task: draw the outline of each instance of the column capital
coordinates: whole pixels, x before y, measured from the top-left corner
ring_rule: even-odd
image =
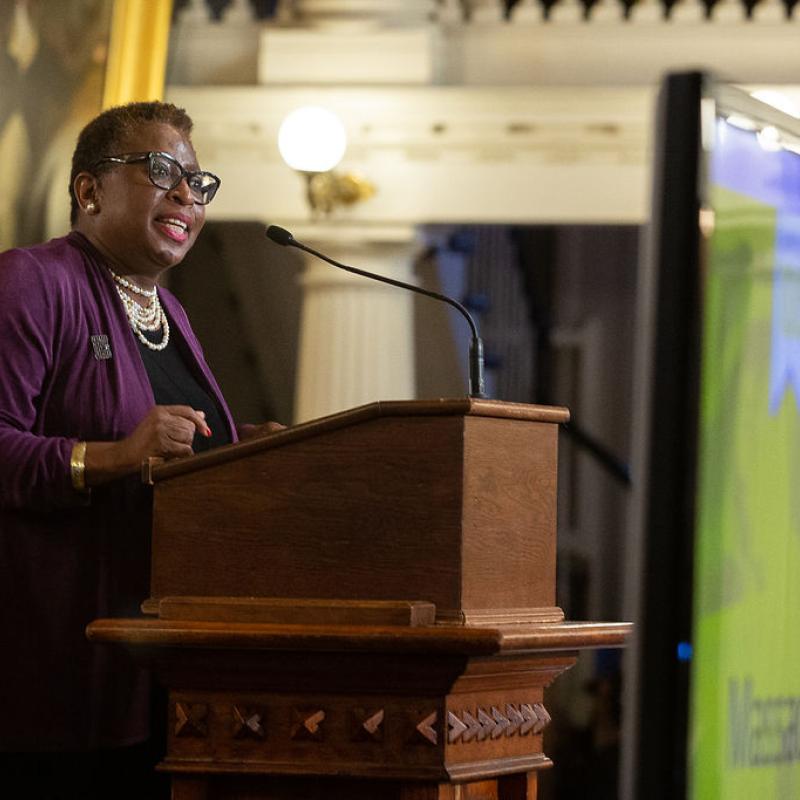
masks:
[[[377,245],[410,245],[418,239],[417,226],[400,224],[368,225],[359,222],[349,223],[333,220],[310,223],[293,224],[291,232],[295,239],[317,249],[327,246],[340,250],[345,249],[354,252],[371,248]]]
[[[312,226],[296,228],[293,234],[297,240],[317,250],[335,261],[379,275],[414,283],[412,264],[415,256],[422,244],[414,226],[336,226],[328,224],[323,226]],[[404,300],[408,292],[337,268],[310,254],[304,253],[305,269],[300,280],[304,287],[344,285],[401,295],[399,299]]]

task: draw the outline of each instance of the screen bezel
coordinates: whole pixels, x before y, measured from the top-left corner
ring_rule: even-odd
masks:
[[[626,594],[627,612],[637,625],[633,644],[627,653],[624,739],[621,797],[673,800],[687,796],[688,756],[690,662],[677,659],[677,644],[692,641],[692,595],[696,513],[704,273],[710,184],[709,173],[717,117],[735,115],[750,118],[756,126],[772,125],[800,153],[800,121],[709,75],[699,71],[665,76],[657,107],[651,221],[646,232],[639,296],[633,442],[633,489]]]

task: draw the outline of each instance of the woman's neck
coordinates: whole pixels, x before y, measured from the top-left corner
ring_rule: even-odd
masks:
[[[80,233],[99,254],[109,268],[118,275],[124,278],[142,290],[149,291],[157,287],[158,281],[163,270],[154,274],[129,263],[124,259],[115,254],[113,250],[106,245],[101,238],[78,223],[74,228],[76,232]]]

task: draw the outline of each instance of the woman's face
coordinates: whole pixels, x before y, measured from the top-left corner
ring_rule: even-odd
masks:
[[[91,219],[90,239],[127,274],[135,274],[154,279],[163,271],[179,263],[192,247],[205,221],[205,206],[195,202],[184,178],[174,189],[166,190],[154,186],[149,179],[147,161],[128,164],[114,164],[99,176],[97,184],[97,211]],[[188,172],[200,169],[190,141],[174,128],[163,123],[149,123],[142,126],[123,141],[117,152],[101,154],[107,156],[161,151],[172,155]]]

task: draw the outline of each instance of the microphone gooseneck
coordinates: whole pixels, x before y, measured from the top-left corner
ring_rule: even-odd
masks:
[[[394,279],[343,264],[296,240],[290,232],[276,225],[270,225],[266,230],[267,237],[278,245],[295,247],[312,255],[338,268],[363,277],[369,278],[430,297],[446,303],[459,311],[466,319],[470,327],[472,336],[469,355],[469,397],[486,398],[484,387],[484,369],[483,346],[476,324],[472,316],[462,304],[445,295]]]

